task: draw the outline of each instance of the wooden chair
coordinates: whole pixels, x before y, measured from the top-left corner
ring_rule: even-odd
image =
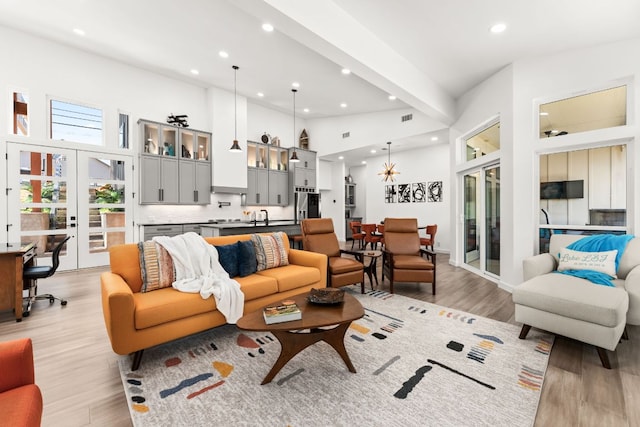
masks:
[[[435,236],[437,232],[437,225],[433,224],[434,225],[427,225],[426,228],[426,233],[429,237],[421,237],[420,240],[420,245],[425,247],[425,249],[429,249],[432,251],[434,251],[435,240]]]
[[[362,232],[361,227],[361,223],[358,221],[351,221],[350,220],[349,225],[352,235],[352,243],[351,248],[353,251],[354,244],[356,240],[357,240],[359,244],[359,248],[362,249],[364,237],[365,237],[365,233]]]
[[[393,293],[394,282],[424,282],[432,284],[432,294],[436,295],[436,254],[432,251],[427,250],[420,247],[420,238],[418,233],[417,218],[386,218],[384,222],[385,226],[384,233],[385,246],[383,250],[383,266],[382,275],[384,280],[385,274],[390,280],[390,292]]]
[[[362,261],[362,254],[340,249],[338,240],[334,230],[332,219],[328,218],[317,218],[315,219],[304,219],[301,223],[304,250],[325,254],[328,257],[327,282],[328,287],[339,287],[359,283],[361,284],[361,292],[364,293],[364,265]],[[353,255],[357,259],[342,257],[343,253]]]
[[[380,242],[383,249],[384,247],[384,224],[378,224],[376,228],[379,235],[381,235],[380,240]]]
[[[370,243],[371,249],[376,249],[378,244],[381,240],[381,236],[375,234],[377,229],[376,224],[362,224],[362,230],[365,234],[364,239],[365,244],[364,246],[365,250],[368,243],[369,245]]]

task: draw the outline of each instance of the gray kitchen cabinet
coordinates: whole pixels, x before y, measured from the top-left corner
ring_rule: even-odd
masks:
[[[211,133],[176,127],[171,125],[144,120],[139,120],[141,138],[140,155],[140,195],[139,204],[209,204],[210,200],[212,173],[212,165],[210,156],[211,142]]]
[[[268,205],[268,194],[269,188],[268,177],[269,177],[267,169],[255,168],[248,168],[247,172],[248,176],[247,184],[248,184],[246,205],[253,205],[264,206]]]
[[[269,205],[276,206],[286,206],[289,204],[288,173],[286,172],[269,171],[269,187],[268,191],[269,195]]]
[[[178,203],[178,181],[178,161],[174,159],[170,159],[162,157],[142,155],[140,159],[140,204],[174,204]]]
[[[172,225],[144,225],[144,233],[143,240],[145,241],[150,240],[154,237],[159,236],[167,236],[172,237],[183,233],[183,224],[176,224]]]
[[[293,183],[294,191],[315,191],[316,187],[316,152],[314,151],[297,148],[295,150],[300,162],[290,163],[290,179]],[[293,154],[294,149],[290,148],[288,153]]]
[[[289,203],[289,198],[288,149],[268,144],[250,141],[247,141],[247,194],[246,205],[269,206],[287,206]]]

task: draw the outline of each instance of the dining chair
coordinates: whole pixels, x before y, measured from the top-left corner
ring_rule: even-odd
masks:
[[[376,224],[362,224],[362,230],[365,234],[364,239],[365,244],[364,246],[365,250],[368,243],[371,247],[371,249],[376,249],[378,244],[381,240],[381,236],[377,234],[377,228]]]
[[[353,284],[360,283],[361,287],[361,292],[364,293],[364,266],[361,253],[340,249],[339,242],[334,230],[333,222],[331,218],[316,218],[312,219],[304,219],[301,223],[301,228],[303,239],[303,250],[325,254],[328,258],[327,281],[327,287],[339,287]],[[356,259],[352,258],[342,257],[343,254],[353,255]]]
[[[351,248],[353,251],[354,244],[357,239],[359,245],[359,249],[362,249],[364,237],[365,237],[365,233],[362,232],[361,227],[361,223],[358,221],[350,221],[349,224],[352,236],[352,243]]]
[[[434,224],[432,225],[428,225],[424,228],[426,228],[426,233],[429,237],[421,237],[420,240],[420,244],[426,248],[424,249],[429,249],[432,251],[434,250],[435,240],[435,236],[437,232],[437,226],[438,225]]]
[[[386,218],[384,232],[385,246],[383,250],[383,265],[382,276],[384,281],[385,274],[389,279],[390,285],[390,293],[393,293],[394,282],[423,282],[432,284],[432,294],[436,295],[436,256],[435,252],[421,248],[416,218]]]
[[[380,239],[381,247],[384,248],[384,224],[381,223],[376,226],[376,232],[381,236]]]

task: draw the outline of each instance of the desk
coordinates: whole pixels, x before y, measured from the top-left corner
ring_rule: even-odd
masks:
[[[14,310],[16,321],[22,321],[23,307],[22,303],[23,299],[23,268],[25,264],[31,265],[35,262],[36,250],[35,242],[24,245],[17,243],[0,243],[0,279],[0,310]]]

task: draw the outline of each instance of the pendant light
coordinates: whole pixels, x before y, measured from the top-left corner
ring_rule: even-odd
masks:
[[[300,161],[297,155],[296,148],[296,139],[295,118],[295,97],[297,90],[296,88],[292,89],[293,97],[293,147],[294,149],[289,161],[293,163],[296,163]]]
[[[233,143],[229,150],[229,151],[234,152],[241,152],[242,150],[238,143],[237,138],[237,71],[239,67],[235,65],[231,66],[234,70],[234,138]]]
[[[395,170],[394,169],[395,165],[390,162],[391,141],[387,142],[388,148],[388,162],[384,164],[384,170],[377,175],[383,175],[383,181],[387,182],[389,179],[392,183],[395,180],[394,175],[401,173]]]

